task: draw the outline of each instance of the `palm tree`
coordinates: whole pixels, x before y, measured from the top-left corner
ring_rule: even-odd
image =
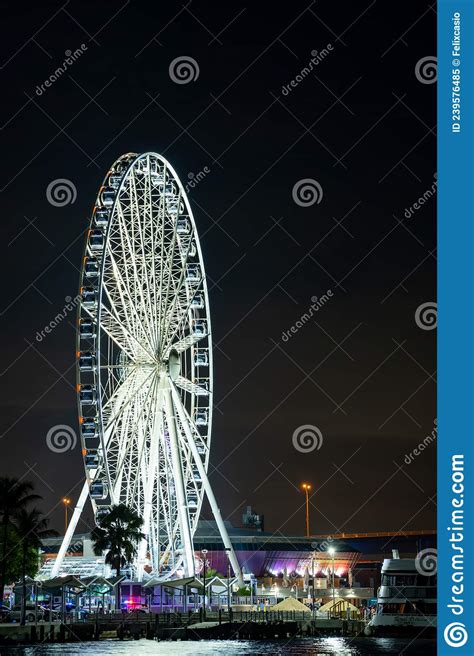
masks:
[[[0,477],[0,506],[1,528],[1,548],[2,558],[0,564],[0,604],[3,603],[4,590],[6,583],[7,565],[10,548],[10,542],[9,538],[12,519],[15,512],[25,508],[30,502],[41,498],[40,496],[32,493],[33,487],[32,483],[27,481],[20,481],[14,478],[6,477]]]
[[[26,582],[27,571],[30,565],[36,574],[37,566],[38,550],[41,548],[43,539],[57,535],[56,531],[48,528],[49,520],[43,516],[42,512],[36,508],[29,510],[22,508],[16,512],[14,517],[18,540],[16,547],[21,553],[21,562],[23,591],[21,613],[21,625],[25,625],[27,587]],[[32,557],[34,559],[32,564],[31,562]]]
[[[124,504],[120,504],[113,507],[107,515],[100,520],[100,524],[91,533],[95,555],[100,555],[106,550],[105,562],[115,569],[117,580],[121,575],[121,569],[131,563],[137,553],[139,541],[146,536],[140,530],[143,523],[142,517],[131,508]],[[116,594],[117,608],[120,609],[120,584],[118,581]]]

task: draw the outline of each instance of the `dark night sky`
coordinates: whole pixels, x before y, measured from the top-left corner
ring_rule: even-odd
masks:
[[[76,427],[74,313],[39,343],[34,336],[64,307],[64,297],[76,295],[83,237],[96,193],[108,166],[123,152],[154,150],[166,156],[184,180],[207,167],[211,170],[190,193],[209,278],[215,350],[215,416],[211,476],[224,516],[238,524],[244,504],[265,514],[267,530],[296,534],[304,529],[303,497],[296,486],[306,478],[316,487],[312,510],[313,532],[424,529],[435,528],[435,444],[406,466],[403,458],[434,429],[436,332],[419,328],[414,320],[417,307],[436,298],[435,198],[408,219],[403,214],[432,185],[435,173],[435,84],[422,84],[415,75],[415,66],[422,57],[435,55],[435,11],[428,3],[340,2],[264,3],[216,3],[72,2],[3,3],[2,206],[3,249],[1,403],[1,472],[33,479],[56,528],[62,527],[61,496],[78,494],[83,473],[79,446],[61,455],[50,452],[45,440],[49,428],[60,423]],[[293,185],[305,177],[317,180],[324,191],[321,203],[301,208],[292,199]],[[47,185],[60,177],[75,183],[77,201],[63,207],[53,207],[46,198]],[[186,54],[199,64],[199,79],[181,86],[169,78],[170,61]],[[304,423],[319,427],[324,445],[308,454],[293,448],[292,432]],[[333,290],[331,301],[286,343],[281,337],[322,293]],[[281,90],[309,63],[312,49],[334,48],[310,75],[284,96]],[[83,42],[88,50],[41,96],[34,91]]]

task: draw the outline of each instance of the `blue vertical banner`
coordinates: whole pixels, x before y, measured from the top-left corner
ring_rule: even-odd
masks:
[[[474,0],[439,0],[438,5],[438,313],[438,574],[438,656],[458,654],[472,656],[474,652],[474,596],[471,591],[474,578],[474,387],[473,382],[474,360],[474,127]]]

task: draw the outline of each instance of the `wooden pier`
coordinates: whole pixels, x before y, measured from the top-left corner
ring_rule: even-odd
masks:
[[[286,612],[258,611],[221,611],[205,613],[201,611],[187,614],[177,613],[152,614],[148,613],[117,613],[93,615],[82,620],[68,619],[64,621],[31,623],[21,626],[17,623],[0,624],[0,644],[32,644],[54,642],[90,641],[108,639],[128,640],[144,638],[158,640],[242,639],[286,639],[292,637],[339,635],[362,635],[367,622],[359,619],[345,619],[336,617],[314,618],[310,614],[291,611]]]

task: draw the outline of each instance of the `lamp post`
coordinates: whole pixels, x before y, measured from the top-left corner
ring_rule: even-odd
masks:
[[[334,611],[335,602],[334,573],[334,562],[335,550],[332,546],[328,550],[329,555],[332,557],[332,586],[333,606],[333,613]]]
[[[225,548],[225,551],[227,555],[228,560],[227,565],[227,601],[228,611],[230,611],[231,607],[231,594],[230,579],[231,567],[229,555],[231,550],[229,549],[231,548]]]
[[[306,537],[310,537],[310,533],[309,512],[309,490],[310,492],[312,486],[311,485],[307,483],[303,483],[301,486],[305,494],[306,516]]]
[[[65,510],[65,533],[67,532],[68,524],[68,508],[71,503],[71,499],[66,497],[65,496],[62,500]]]
[[[203,549],[202,548],[201,553],[203,557],[203,583],[204,587],[203,592],[204,601],[203,608],[203,619],[205,622],[206,618],[206,607],[207,603],[206,588],[206,576],[207,560],[206,555],[207,557],[208,550],[207,549]]]

